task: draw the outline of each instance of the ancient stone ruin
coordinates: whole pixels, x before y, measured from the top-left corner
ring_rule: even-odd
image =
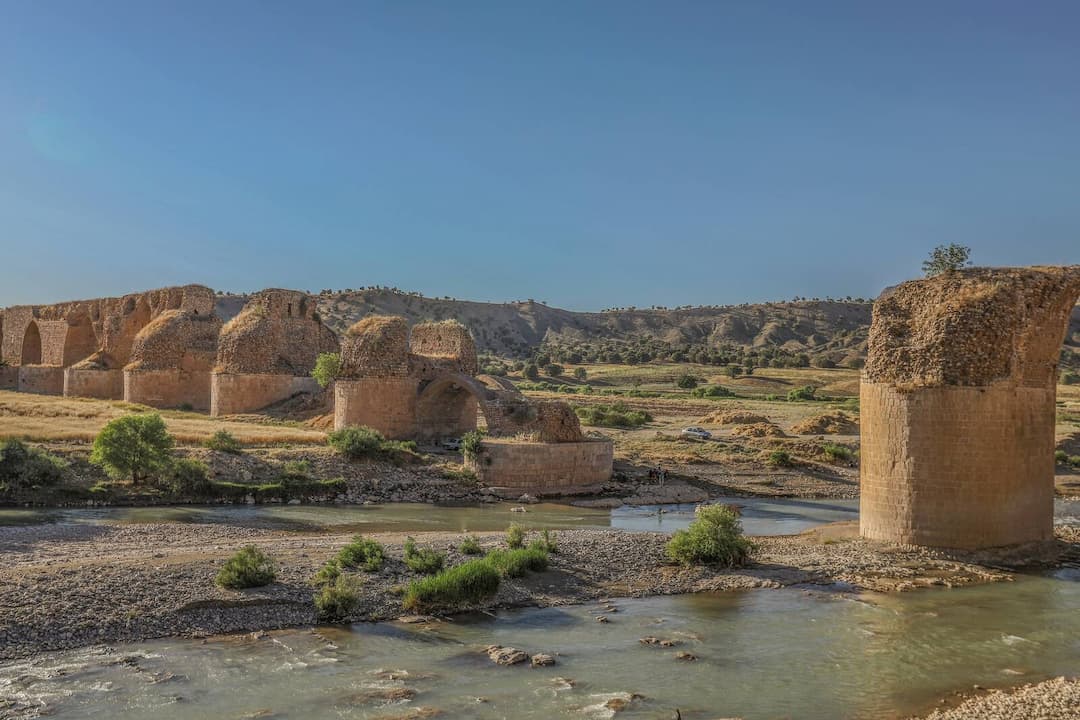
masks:
[[[315,392],[318,387],[310,375],[319,353],[338,351],[338,342],[334,333],[322,324],[317,312],[315,299],[305,293],[289,290],[271,289],[257,293],[240,312],[222,328],[217,345],[217,359],[212,375],[212,393],[211,414],[215,416],[255,411],[301,392]]]
[[[867,361],[861,384],[861,479],[860,530],[864,537],[892,542],[954,548],[983,548],[1046,540],[1053,538],[1054,436],[1057,366],[1069,316],[1080,293],[1080,266],[1006,269],[967,269],[904,283],[883,293],[874,306]]]

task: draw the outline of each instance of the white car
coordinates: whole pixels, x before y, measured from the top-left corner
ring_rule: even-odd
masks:
[[[693,426],[682,429],[681,436],[685,437],[689,437],[701,440],[708,440],[712,438],[712,434],[708,431],[702,428]]]
[[[457,451],[461,449],[461,438],[451,438],[443,441],[442,444],[443,448],[453,451]]]

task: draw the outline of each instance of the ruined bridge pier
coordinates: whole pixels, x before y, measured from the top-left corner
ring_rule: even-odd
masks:
[[[898,543],[970,549],[1048,540],[1053,537],[1054,439],[1057,364],[1070,313],[1080,294],[1080,266],[1060,268],[974,269],[951,272],[932,278],[905,283],[885,292],[875,304],[867,360],[860,389],[861,459],[860,531],[864,537]]]

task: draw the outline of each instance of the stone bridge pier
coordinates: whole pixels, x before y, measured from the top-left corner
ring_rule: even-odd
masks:
[[[866,538],[907,544],[972,549],[1048,540],[1053,537],[1055,399],[1059,357],[1071,310],[1080,295],[1080,266],[960,270],[905,283],[884,292],[875,304],[867,360],[860,389],[861,441],[860,533]]]

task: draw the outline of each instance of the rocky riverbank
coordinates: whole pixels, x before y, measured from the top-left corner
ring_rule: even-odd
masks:
[[[46,525],[0,529],[0,658],[16,658],[45,651],[166,636],[195,636],[313,624],[316,620],[310,581],[317,569],[351,538],[347,535],[310,535],[216,525],[147,524],[124,526]],[[733,571],[668,565],[664,553],[665,535],[603,530],[567,530],[554,533],[559,548],[549,571],[506,581],[488,608],[579,603],[593,599],[807,584],[827,585],[838,591],[898,591],[1009,579],[1009,572],[991,568],[1008,559],[983,555],[961,557],[924,549],[890,547],[858,539],[852,526],[839,524],[798,536],[758,538],[754,565]],[[377,621],[401,616],[400,588],[414,577],[401,561],[403,536],[397,533],[373,536],[385,544],[390,559],[380,573],[362,575],[362,602],[352,621]],[[269,587],[236,592],[216,587],[213,578],[225,559],[248,542],[260,546],[278,562],[278,581]],[[457,533],[417,533],[418,543],[447,553],[450,565],[462,560]],[[480,536],[486,550],[505,542],[500,533]]]
[[[936,710],[925,716],[923,720],[970,720],[974,718],[982,720],[1075,720],[1080,717],[1080,679],[1059,678],[1006,690],[993,690],[988,693],[968,698],[956,707]]]

